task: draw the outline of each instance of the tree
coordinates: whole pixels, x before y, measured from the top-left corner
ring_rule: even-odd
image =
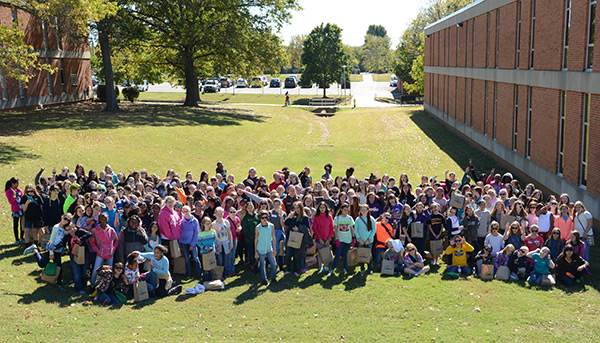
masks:
[[[410,84],[407,82],[403,83],[404,87],[408,92],[413,93],[417,93],[423,96],[424,92],[424,61],[423,46],[419,50],[421,54],[414,60],[411,70],[410,74],[411,78],[414,82]]]
[[[424,46],[424,38],[421,34],[426,26],[433,23],[473,2],[473,0],[429,0],[428,4],[422,8],[415,18],[411,22],[402,35],[396,51],[396,61],[394,69],[398,79],[410,83],[414,81],[411,75],[412,67],[413,63],[418,56],[422,55],[424,49],[418,50]]]
[[[387,31],[384,26],[380,25],[370,25],[368,28],[366,35],[369,35],[377,37],[383,37],[387,36]]]
[[[266,68],[275,69],[281,62],[280,56],[284,53],[280,39],[273,33],[289,20],[291,10],[299,8],[295,0],[158,0],[131,0],[125,8],[134,19],[144,24],[147,30],[145,45],[152,50],[155,58],[153,63],[162,67],[169,76],[185,86],[186,92],[185,106],[197,106],[200,99],[198,82],[198,78],[220,74],[233,73],[245,75],[261,72]]]
[[[341,29],[336,24],[322,24],[314,28],[305,40],[302,55],[302,63],[304,66],[302,76],[307,82],[316,83],[323,87],[323,97],[326,97],[326,87],[331,83],[335,82],[339,79],[343,70],[342,66],[346,63],[346,56],[344,47],[341,40]]]
[[[302,68],[301,55],[302,55],[303,47],[304,40],[306,39],[306,35],[293,35],[290,40],[290,44],[286,47],[286,51],[288,56],[289,69],[293,72],[301,72]]]
[[[369,72],[374,73],[384,72],[389,70],[392,61],[392,57],[390,49],[391,44],[389,36],[379,37],[380,36],[367,35],[365,38],[365,43],[360,50],[360,55],[364,69]]]

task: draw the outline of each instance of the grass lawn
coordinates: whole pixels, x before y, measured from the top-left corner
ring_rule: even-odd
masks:
[[[22,257],[22,248],[11,247],[12,231],[8,202],[2,199],[0,206],[0,334],[7,341],[87,341],[105,337],[121,342],[206,341],[316,342],[325,341],[459,341],[567,341],[590,342],[597,341],[600,324],[599,278],[593,276],[580,288],[527,288],[522,283],[484,282],[477,279],[442,280],[440,272],[413,279],[382,277],[378,274],[324,277],[314,270],[300,278],[285,277],[274,287],[259,286],[259,277],[243,271],[227,281],[225,290],[193,296],[184,295],[136,304],[104,308],[91,304],[88,296],[75,295],[71,285],[64,292],[40,280],[41,271],[30,256]],[[241,180],[251,165],[269,179],[272,171],[287,166],[298,172],[308,164],[317,176],[326,162],[333,163],[333,175],[341,174],[349,166],[355,166],[358,178],[368,176],[370,172],[398,176],[404,171],[415,183],[421,174],[442,176],[446,169],[460,171],[470,156],[485,170],[495,163],[446,130],[418,107],[392,108],[342,109],[333,117],[317,117],[306,109],[222,104],[189,109],[178,106],[121,103],[123,111],[116,114],[101,112],[101,104],[81,104],[24,113],[0,113],[0,171],[4,181],[14,175],[22,179],[22,188],[42,166],[48,169],[82,163],[86,169],[100,170],[109,162],[116,171],[145,169],[163,176],[170,167],[183,174],[190,169],[197,178],[202,170],[214,171],[216,160],[222,160],[229,172]],[[598,254],[593,250],[592,273],[600,274]],[[184,288],[193,286],[195,281],[185,281]]]
[[[390,79],[392,74],[390,73],[385,73],[383,74],[373,74],[372,76],[374,81],[379,82],[390,82]]]
[[[201,94],[200,98],[204,102],[241,103],[264,104],[279,104],[283,105],[285,101],[285,90],[282,91],[283,95],[265,94],[237,94],[233,95],[230,89],[226,93],[222,92],[218,93],[209,93]],[[139,100],[158,101],[178,101],[183,103],[185,99],[185,93],[165,92],[141,92]],[[307,95],[296,95],[290,94],[290,100],[293,105],[308,105],[310,98],[318,97],[322,96],[322,89],[318,95],[311,96]],[[337,96],[328,96],[334,98],[344,98]]]
[[[361,74],[350,74],[350,81],[353,82],[362,82],[363,80],[363,78]]]

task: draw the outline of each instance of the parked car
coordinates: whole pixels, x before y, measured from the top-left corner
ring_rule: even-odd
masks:
[[[269,86],[273,88],[277,88],[281,87],[281,82],[279,78],[272,78],[270,82]]]
[[[203,93],[215,92],[213,93],[220,92],[221,85],[220,87],[220,82],[216,82],[218,81],[214,79],[210,80],[207,80],[203,87]]]
[[[221,88],[228,88],[232,86],[233,84],[233,80],[227,77],[221,77],[219,81],[220,83]]]
[[[251,81],[250,86],[252,88],[261,88],[262,86],[262,81],[260,77],[253,77]]]
[[[296,75],[295,74],[291,74],[287,77],[293,77],[296,81],[296,83],[299,83],[300,78]]]
[[[396,75],[391,75],[390,83],[390,87],[397,87],[398,85],[398,79]]]
[[[241,78],[237,80],[236,84],[236,88],[243,88],[248,87],[248,83],[245,79]]]
[[[261,81],[263,86],[268,86],[269,84],[267,76],[263,76],[265,75],[259,77]]]
[[[295,88],[298,86],[298,82],[296,78],[289,76],[291,77],[287,77],[284,82],[284,88]]]

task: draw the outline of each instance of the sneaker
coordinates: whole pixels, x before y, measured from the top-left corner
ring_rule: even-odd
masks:
[[[268,284],[269,284],[267,280],[266,279],[262,281],[262,283],[264,286],[268,286]]]
[[[366,271],[362,270],[361,269],[361,273],[360,271],[361,275],[364,275],[364,272]]]
[[[272,280],[271,278],[271,283],[272,285],[277,284],[277,281],[274,277]]]
[[[38,247],[34,244],[32,244],[32,245],[28,247],[24,250],[23,255],[28,255],[34,252],[37,248]]]
[[[180,285],[173,287],[170,289],[169,289],[168,293],[169,297],[171,295],[177,295],[181,293],[182,291],[182,286]]]
[[[319,273],[322,273],[324,271],[324,267],[322,267],[319,269]]]
[[[19,242],[19,244],[25,244],[25,243],[24,239],[20,239]]]
[[[324,271],[328,272],[330,270],[329,267],[324,267]]]
[[[18,246],[20,243],[19,239],[18,241],[17,239],[13,245],[16,246]]]
[[[328,272],[328,276],[331,276],[333,273],[333,269]]]

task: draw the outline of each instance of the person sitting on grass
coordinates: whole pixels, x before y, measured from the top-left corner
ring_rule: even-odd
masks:
[[[509,244],[506,246],[500,251],[495,256],[493,264],[494,264],[494,273],[496,273],[499,267],[504,266],[508,266],[509,261],[515,250],[515,247],[511,244]]]
[[[383,254],[383,260],[390,260],[394,262],[394,274],[397,275],[401,274],[405,270],[404,264],[405,252],[402,243],[399,239],[395,240],[388,238],[385,243],[387,250]]]
[[[425,265],[423,259],[421,255],[417,250],[416,246],[412,243],[408,243],[406,247],[406,253],[404,257],[404,273],[412,277],[417,277],[421,275],[426,274],[430,269],[430,267]]]
[[[476,272],[479,277],[481,277],[482,267],[482,265],[486,264],[487,265],[493,265],[494,257],[491,253],[493,249],[491,245],[488,245],[478,252],[474,259],[475,266]]]
[[[153,297],[156,284],[155,274],[149,273],[140,274],[139,269],[139,252],[135,251],[127,255],[127,261],[124,272],[128,284],[132,284],[137,283],[141,281],[146,281],[147,285],[148,293]],[[127,295],[129,298],[133,298],[133,289],[130,289]]]
[[[582,280],[583,273],[590,264],[580,256],[574,253],[574,249],[572,245],[568,244],[564,249],[563,253],[559,255],[556,262],[557,268],[557,280],[568,286],[572,286],[576,283],[578,283]]]
[[[550,248],[550,255],[552,260],[555,261],[564,249],[565,243],[561,236],[561,232],[559,228],[553,228],[551,234],[544,244],[544,246]]]
[[[157,281],[157,285],[155,289],[155,296],[166,296],[181,293],[181,285],[175,287],[171,287],[173,283],[169,270],[169,261],[164,255],[168,252],[167,248],[161,245],[156,245],[153,253],[140,253],[139,256],[143,258],[142,261],[148,260],[151,262],[149,274],[155,274],[147,276],[151,279],[156,276]]]
[[[266,273],[266,260],[268,260],[271,268],[271,283],[277,283],[276,277],[277,269],[277,263],[275,262],[276,248],[276,242],[274,225],[268,221],[270,216],[268,210],[260,210],[259,215],[260,223],[256,226],[255,233],[255,258],[259,260],[259,267],[264,285],[268,287],[269,283]]]
[[[504,232],[503,238],[505,242],[505,246],[509,245],[509,244],[513,245],[514,249],[519,249],[523,245],[523,241],[527,238],[519,222],[514,220],[512,223],[506,223],[505,234]]]
[[[130,289],[125,276],[123,273],[123,265],[121,262],[117,262],[114,267],[114,271],[109,265],[102,265],[95,271],[100,278],[97,285],[96,284],[97,296],[93,299],[104,306],[108,305],[112,303],[117,304],[126,302],[126,295]]]
[[[531,265],[527,257],[529,250],[527,246],[522,246],[517,252],[512,254],[509,259],[508,266],[510,270],[510,279],[516,282],[520,278],[524,279],[528,277],[529,273],[530,273]]]
[[[472,274],[471,270],[467,263],[467,253],[474,251],[474,249],[469,243],[465,242],[465,238],[462,236],[456,236],[449,242],[451,243],[444,252],[445,255],[452,255],[451,264],[446,267],[446,273],[451,276],[457,276],[461,275],[468,276]]]
[[[58,273],[57,284],[60,290],[65,290],[62,286],[62,278],[63,272],[61,260],[62,253],[65,251],[65,245],[60,243],[68,236],[67,229],[71,222],[72,218],[72,213],[65,213],[61,218],[61,222],[57,224],[53,227],[49,241],[46,245],[45,250],[47,251],[42,255],[40,254],[36,245],[35,244],[30,246],[24,251],[24,256],[33,253],[39,267],[44,269],[50,261],[56,262],[57,269],[59,269]]]
[[[551,258],[549,254],[550,250],[546,247],[532,251],[527,254],[527,257],[533,260],[534,264],[534,269],[529,277],[527,281],[530,285],[541,285],[543,277],[548,275],[550,269],[555,267],[555,265]]]

